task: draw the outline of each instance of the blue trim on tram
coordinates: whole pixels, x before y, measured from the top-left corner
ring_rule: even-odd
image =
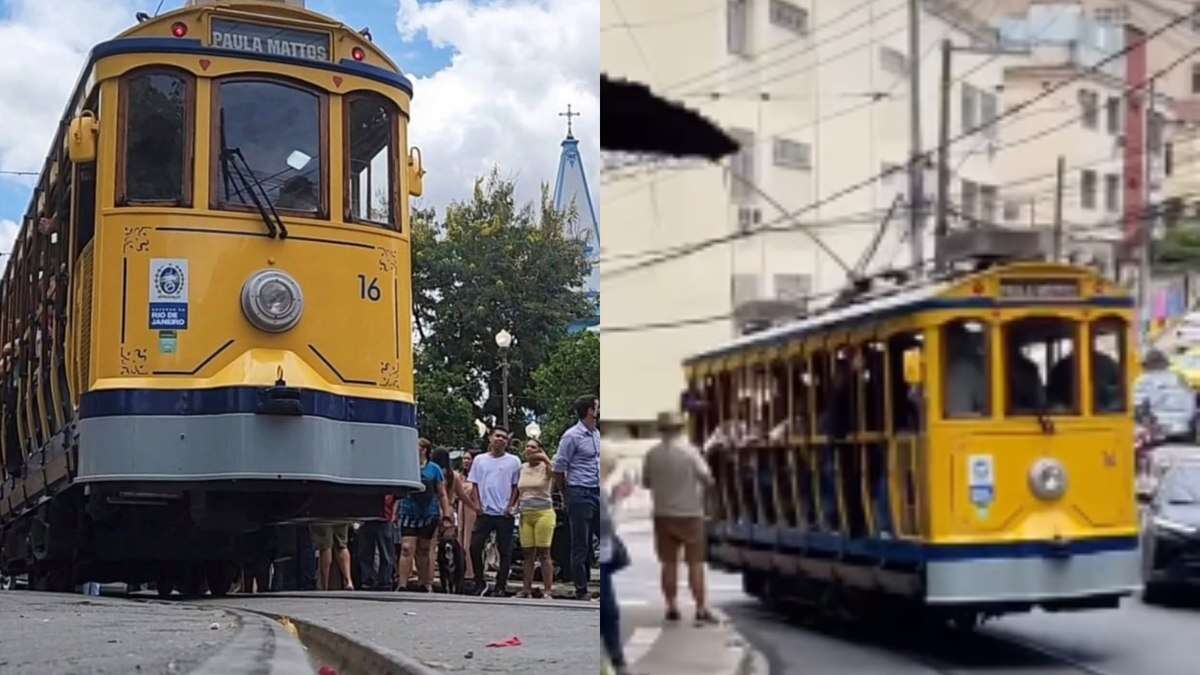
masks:
[[[721,357],[750,349],[759,349],[783,344],[812,333],[834,331],[851,324],[881,321],[922,311],[954,309],[1022,309],[1056,307],[1068,307],[1131,308],[1135,306],[1133,298],[1109,297],[1098,297],[1076,300],[1048,300],[1043,302],[1024,300],[1014,302],[982,297],[978,298],[933,298],[894,307],[883,311],[849,316],[837,321],[784,332],[759,341],[751,341],[708,351],[683,360],[684,365],[691,365],[704,360]],[[819,319],[819,315],[810,318]]]
[[[114,55],[136,53],[181,53],[267,61],[291,65],[315,68],[357,76],[373,80],[402,89],[411,97],[414,93],[411,81],[403,75],[364,63],[343,59],[337,63],[296,58],[292,57],[222,49],[203,45],[200,39],[138,37],[134,38],[120,38],[97,44],[92,50],[85,71],[89,70],[96,60]]]
[[[85,393],[81,397],[80,418],[123,416],[202,416],[259,412],[263,387],[238,386],[209,389],[131,389],[103,390]],[[321,417],[337,421],[416,427],[416,411],[414,403],[346,396],[303,388],[299,392],[303,415]]]
[[[1136,536],[1107,537],[1080,539],[1059,544],[1047,541],[999,542],[960,544],[935,544],[924,542],[894,539],[848,539],[834,532],[805,531],[794,528],[769,528],[740,523],[725,526],[723,538],[720,531],[713,533],[715,539],[726,539],[731,542],[743,541],[757,550],[778,548],[782,553],[806,552],[821,555],[844,555],[855,558],[879,559],[885,562],[906,563],[983,559],[1042,558],[1062,558],[1107,552],[1136,550],[1139,544]]]

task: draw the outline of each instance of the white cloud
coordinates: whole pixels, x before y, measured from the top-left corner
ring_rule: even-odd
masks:
[[[134,23],[135,4],[145,4],[125,0],[97,2],[93,0],[10,0],[10,15],[0,20],[0,91],[6,92],[0,99],[0,169],[12,171],[40,171],[58,122],[92,45],[112,37]]]
[[[517,195],[521,201],[536,200],[542,181],[553,187],[566,120],[556,114],[569,104],[581,114],[573,123],[593,192],[599,184],[599,4],[593,0],[445,0],[435,3],[401,0],[396,24],[403,38],[411,38],[422,32],[434,45],[455,50],[449,66],[427,77],[415,77],[410,143],[420,147],[428,171],[422,203],[440,208],[452,200],[468,198],[473,180],[498,165],[503,174],[518,178]]]

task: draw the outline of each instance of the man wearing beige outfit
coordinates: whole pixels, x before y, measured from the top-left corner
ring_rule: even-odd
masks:
[[[678,621],[680,616],[676,603],[677,579],[680,549],[684,550],[684,559],[688,568],[688,579],[696,607],[696,625],[717,623],[707,605],[704,572],[705,547],[704,490],[713,483],[713,478],[699,450],[683,437],[684,420],[679,413],[669,412],[658,415],[658,427],[663,441],[650,449],[644,459],[642,478],[643,486],[652,492],[656,552],[661,563],[661,586],[667,608],[666,619],[671,622]]]

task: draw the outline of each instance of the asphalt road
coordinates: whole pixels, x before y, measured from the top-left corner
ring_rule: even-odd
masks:
[[[731,619],[732,627],[764,656],[772,675],[857,674],[948,674],[997,675],[1001,674],[1044,675],[1087,672],[1106,675],[1190,675],[1200,671],[1200,598],[1182,594],[1171,607],[1146,606],[1139,597],[1127,598],[1119,609],[1055,614],[1039,612],[991,620],[972,635],[957,633],[916,634],[901,626],[880,633],[855,624],[814,623],[798,616],[787,616],[769,610],[740,592],[740,577],[709,570],[713,604]],[[647,523],[636,520],[621,523],[619,530],[635,563],[615,579],[622,610],[622,630],[628,659],[634,662],[650,653],[661,655],[673,629],[662,622],[662,605],[657,593],[658,573]],[[676,641],[670,647],[681,663],[712,638],[698,633],[689,644]],[[685,586],[681,586],[680,597],[685,619],[691,610]],[[647,675],[676,671],[659,666],[657,670],[636,670]]]
[[[40,593],[23,591],[0,591],[0,674],[105,673],[175,674],[188,672],[218,652],[237,632],[237,618],[221,609],[156,603],[133,603],[123,599],[77,595]]]

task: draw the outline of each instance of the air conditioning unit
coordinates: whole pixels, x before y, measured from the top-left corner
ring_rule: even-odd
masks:
[[[758,225],[761,221],[761,209],[754,207],[738,207],[738,227],[740,231],[745,232],[750,230],[753,226]]]

